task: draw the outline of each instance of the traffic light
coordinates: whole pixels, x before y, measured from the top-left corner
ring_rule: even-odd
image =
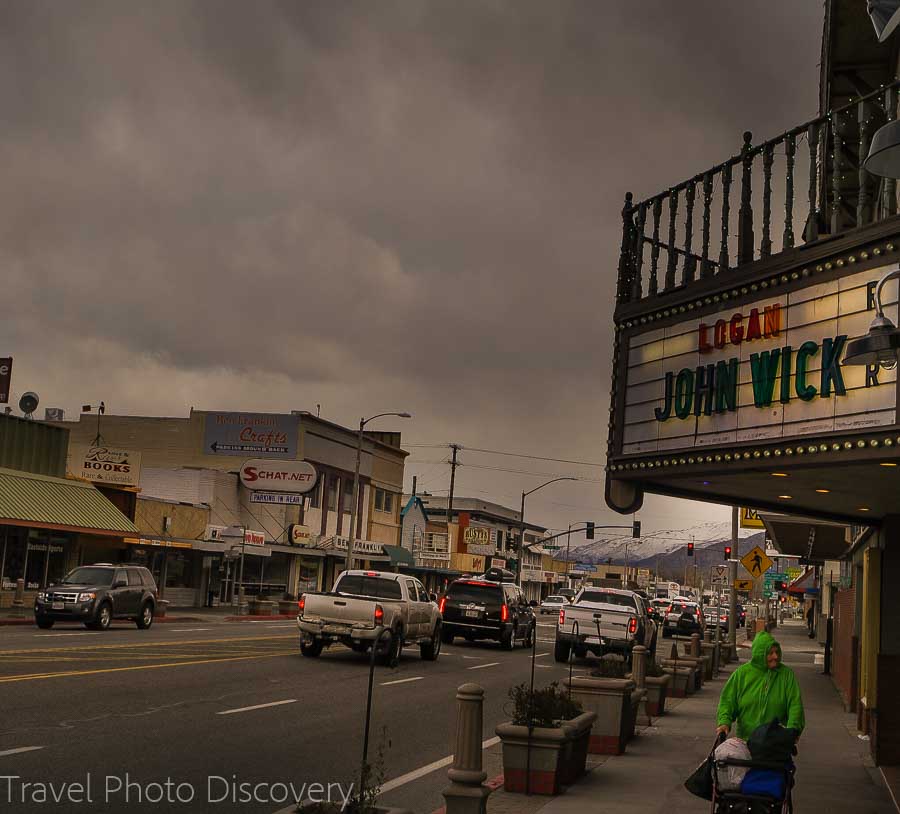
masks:
[[[775,590],[780,591],[787,591],[787,583],[784,581],[779,581],[774,583]]]
[[[641,521],[635,520],[633,523],[633,538],[637,539],[641,537]]]
[[[586,528],[585,532],[586,536],[586,539],[594,539],[595,535],[595,522],[586,522]]]
[[[724,547],[724,559],[728,561],[731,557],[732,553],[732,548],[729,544]]]
[[[694,556],[694,543],[692,542],[688,542],[687,545],[687,556],[692,557]]]

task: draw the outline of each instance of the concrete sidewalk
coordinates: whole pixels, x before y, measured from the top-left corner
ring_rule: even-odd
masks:
[[[537,805],[534,797],[496,792],[488,801],[488,812],[539,812],[543,814],[631,814],[638,812],[658,812],[662,814],[696,814],[709,810],[709,803],[686,792],[682,782],[706,758],[715,738],[715,709],[727,676],[724,672],[697,694],[682,701],[668,714],[644,730],[629,744],[625,755],[610,757],[562,795]],[[845,714],[829,677],[821,675],[821,667],[813,664],[817,646],[807,638],[805,625],[789,623],[773,632],[783,646],[785,662],[796,671],[802,688],[808,726],[800,741],[794,802],[796,811],[833,811],[845,814],[898,814],[879,771],[871,765],[866,743],[857,737],[854,716]]]

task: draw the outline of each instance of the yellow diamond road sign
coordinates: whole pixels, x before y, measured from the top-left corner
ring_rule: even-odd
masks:
[[[741,562],[746,570],[755,578],[760,577],[773,565],[773,562],[759,546],[756,546],[742,558]]]
[[[745,592],[749,592],[753,590],[754,584],[754,580],[742,579],[734,579],[734,586],[735,590]]]

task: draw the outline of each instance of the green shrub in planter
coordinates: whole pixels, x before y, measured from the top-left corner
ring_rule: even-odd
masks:
[[[550,728],[559,726],[562,721],[571,720],[583,712],[582,706],[569,698],[568,693],[562,690],[557,681],[542,689],[535,689],[532,696],[530,712],[533,726]],[[529,687],[523,683],[510,688],[509,697],[513,703],[512,724],[520,726],[529,726]]]

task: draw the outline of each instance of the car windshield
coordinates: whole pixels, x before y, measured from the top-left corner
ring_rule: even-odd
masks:
[[[549,596],[544,599],[544,603],[552,604],[561,603],[565,601],[563,597],[557,596]]]
[[[600,603],[607,604],[616,605],[632,609],[636,608],[635,600],[632,596],[625,594],[620,594],[603,591],[584,591],[580,596],[578,600],[580,602]]]
[[[114,569],[110,568],[96,567],[81,567],[73,570],[62,580],[61,584],[76,585],[109,586],[112,584]]]
[[[500,603],[500,597],[501,593],[499,584],[493,585],[468,582],[459,582],[452,584],[448,592],[448,598],[458,602],[469,603],[469,602],[478,603],[489,601]]]

